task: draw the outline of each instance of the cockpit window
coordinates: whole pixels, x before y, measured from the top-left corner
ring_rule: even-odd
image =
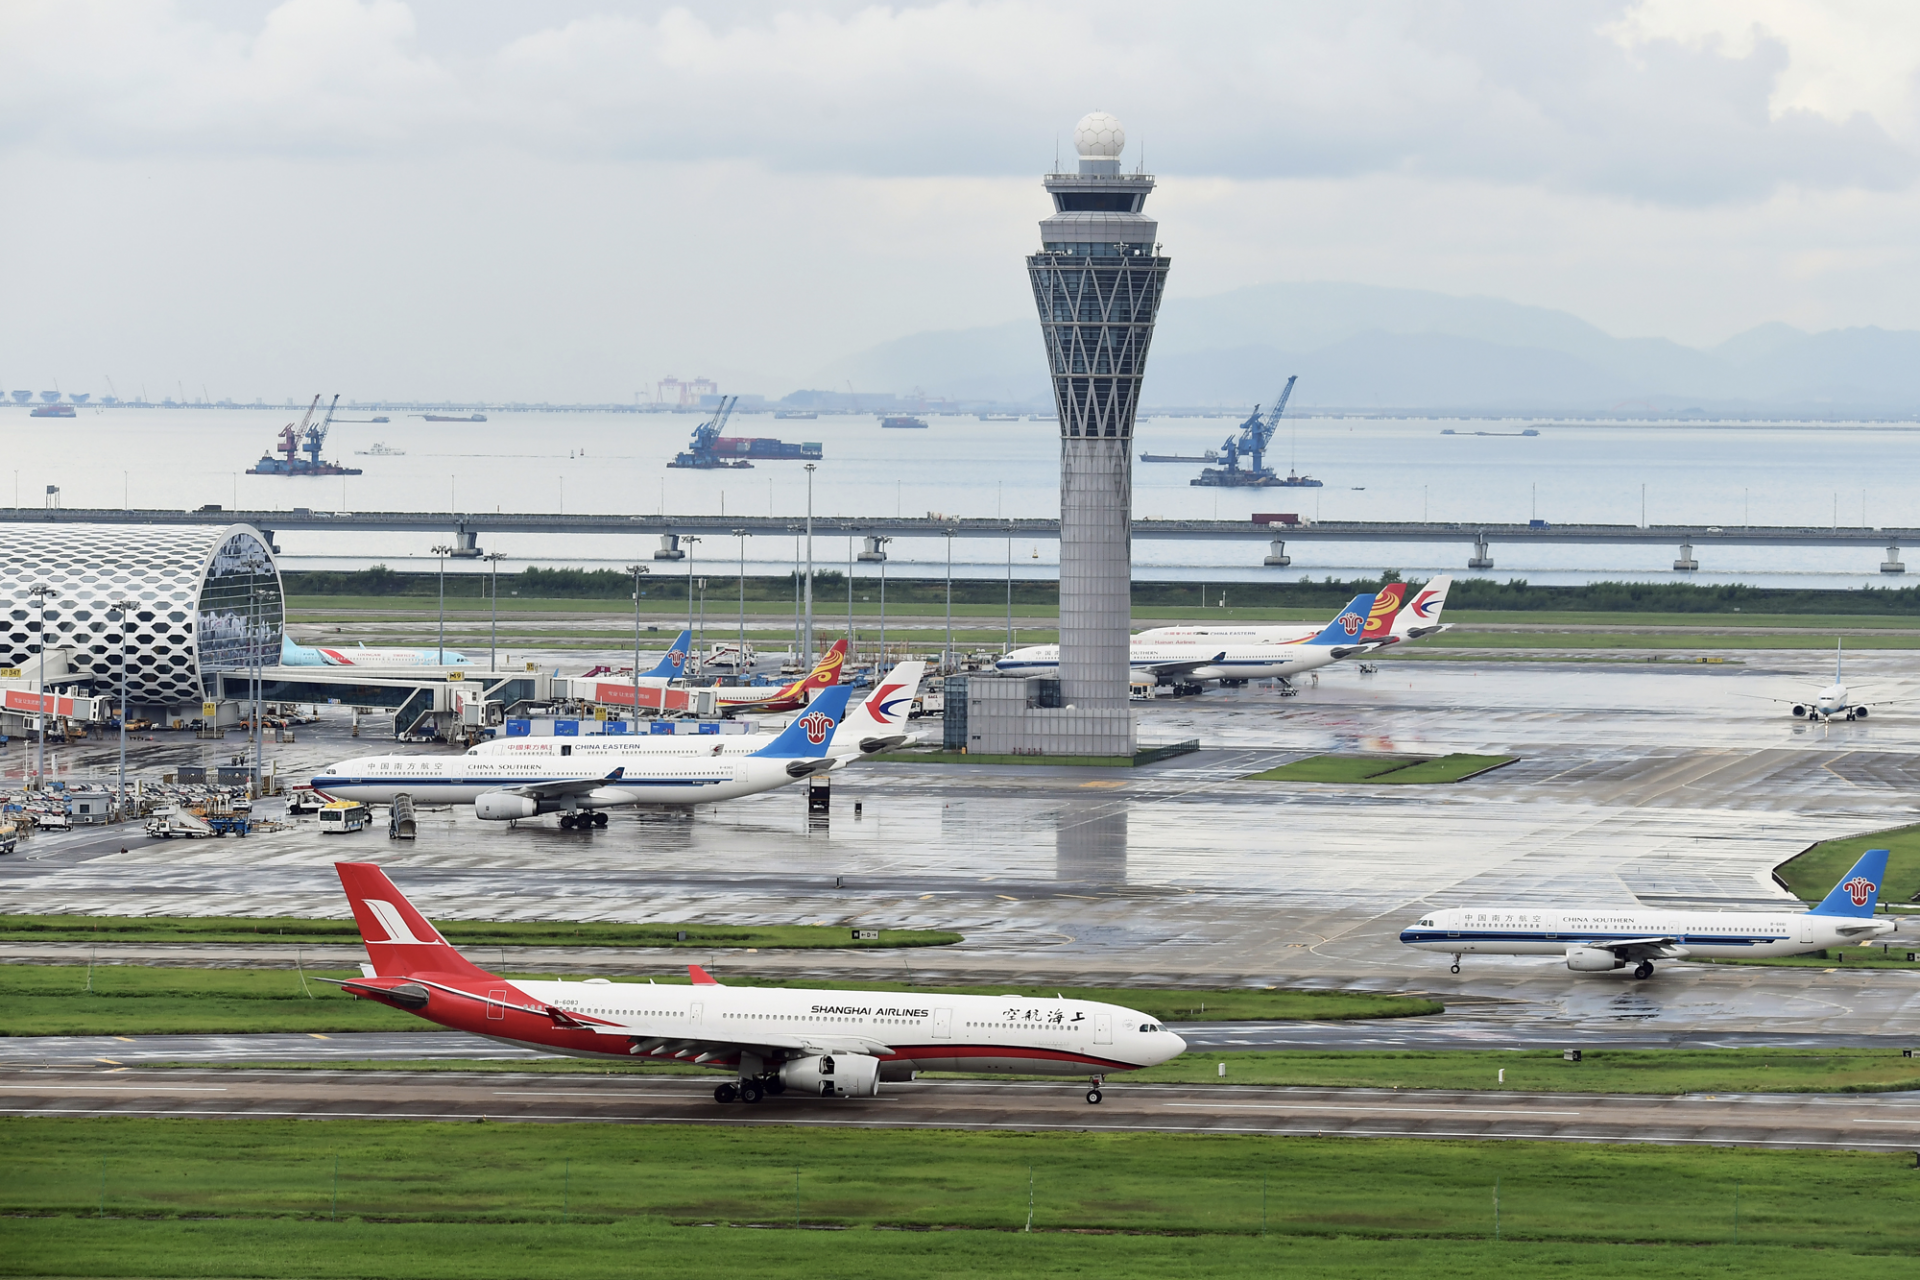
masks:
[[[1153,1023],[1147,1023],[1140,1026],[1140,1031],[1144,1033],[1156,1033],[1165,1030],[1161,1025]]]

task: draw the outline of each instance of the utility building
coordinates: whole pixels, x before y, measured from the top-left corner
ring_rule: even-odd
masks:
[[[1054,211],[1040,223],[1041,250],[1027,258],[1059,421],[1061,459],[1060,659],[1058,685],[1014,700],[1027,724],[1014,734],[1045,754],[1126,755],[1134,750],[1133,717],[1128,707],[1131,561],[1131,441],[1146,361],[1170,260],[1159,253],[1156,222],[1142,211],[1154,179],[1143,172],[1120,172],[1125,133],[1116,117],[1095,111],[1074,128],[1078,172],[1048,174],[1043,182]],[[984,738],[1012,741],[983,722],[983,742],[972,749],[993,749]],[[998,720],[986,705],[968,710]]]

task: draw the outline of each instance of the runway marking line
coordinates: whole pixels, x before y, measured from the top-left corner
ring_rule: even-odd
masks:
[[[1583,1113],[1577,1110],[1527,1110],[1508,1108],[1423,1107],[1411,1106],[1348,1106],[1337,1103],[1311,1104],[1180,1102],[1164,1102],[1161,1106],[1229,1110],[1243,1110],[1248,1109],[1278,1111],[1333,1112],[1372,1112],[1434,1114],[1442,1113],[1538,1116],[1577,1116]]]
[[[120,1093],[177,1092],[187,1093],[198,1092],[228,1092],[225,1086],[161,1086],[129,1087],[125,1085],[93,1086],[80,1085],[0,1084],[0,1089],[16,1091],[43,1092],[68,1091],[90,1091]]]

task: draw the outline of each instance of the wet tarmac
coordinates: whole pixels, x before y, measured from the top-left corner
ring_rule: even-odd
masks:
[[[798,787],[690,813],[619,813],[598,833],[478,823],[468,810],[423,813],[416,842],[388,842],[381,830],[324,838],[310,821],[243,841],[154,842],[101,831],[38,837],[0,865],[0,908],[33,912],[345,915],[330,862],[343,857],[376,860],[436,919],[681,920],[952,928],[968,937],[960,947],[880,952],[526,952],[476,959],[521,971],[658,972],[695,959],[734,974],[1197,986],[1240,984],[1428,992],[1494,1026],[1545,1025],[1553,1035],[1903,1037],[1920,1036],[1920,978],[1910,973],[1664,965],[1651,981],[1571,974],[1554,961],[1471,957],[1457,978],[1442,957],[1399,947],[1397,929],[1428,907],[1476,902],[1756,906],[1781,900],[1769,870],[1815,840],[1912,823],[1920,806],[1920,721],[1897,706],[1868,721],[1809,727],[1766,699],[1802,695],[1831,679],[1831,655],[1819,651],[1743,652],[1725,662],[1387,661],[1373,677],[1341,666],[1290,698],[1258,685],[1141,707],[1143,741],[1201,740],[1204,750],[1141,770],[864,763],[835,777],[832,816],[810,821]],[[1328,786],[1245,781],[1270,765],[1328,750],[1512,752],[1518,764],[1450,786]],[[391,743],[348,739],[338,718],[270,751],[288,776]],[[291,948],[101,947],[101,961],[292,963]],[[1910,656],[1850,655],[1848,684],[1883,699],[1920,696]],[[134,747],[136,768],[237,753],[168,735]],[[0,946],[0,960],[86,960],[87,947]],[[112,757],[110,742],[61,755],[69,769]],[[353,964],[360,956],[345,948],[304,951],[307,964]]]
[[[1214,1133],[1451,1139],[1508,1139],[1812,1149],[1911,1150],[1920,1140],[1920,1095],[1689,1095],[1677,1097],[1446,1091],[1297,1089],[1239,1086],[1136,1085],[1111,1077],[1097,1106],[1084,1102],[1085,1082],[918,1081],[886,1086],[878,1098],[825,1100],[789,1093],[754,1105],[716,1103],[710,1083],[696,1078],[380,1072],[0,1069],[0,1115],[362,1119],[560,1123],[570,1122],[1050,1131]]]

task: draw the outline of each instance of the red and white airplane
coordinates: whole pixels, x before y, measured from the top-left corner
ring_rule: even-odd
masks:
[[[806,677],[776,688],[748,686],[714,686],[716,706],[724,714],[743,711],[756,712],[792,711],[805,707],[819,690],[836,685],[839,681],[848,645],[843,638],[829,649]]]
[[[374,863],[335,863],[369,957],[361,978],[338,983],[350,994],[414,1013],[440,1025],[518,1046],[578,1057],[678,1061],[714,1068],[734,1077],[715,1088],[715,1101],[755,1103],[788,1090],[819,1097],[874,1097],[882,1081],[904,1081],[925,1070],[1039,1074],[1089,1077],[1088,1103],[1099,1103],[1105,1075],[1157,1065],[1183,1053],[1187,1044],[1148,1015],[1116,1005],[1070,998],[727,987],[691,965],[692,986],[626,982],[505,979],[477,967],[452,947]]]

